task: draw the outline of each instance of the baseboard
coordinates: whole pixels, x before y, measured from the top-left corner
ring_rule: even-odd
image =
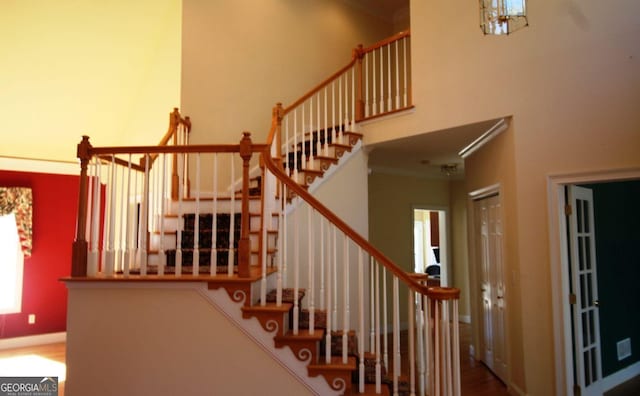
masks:
[[[508,387],[508,393],[513,394],[520,396],[526,396],[527,394],[521,389],[512,382],[511,382]]]
[[[18,348],[39,345],[63,342],[67,341],[66,340],[66,332],[59,332],[57,333],[51,333],[38,335],[19,337],[9,338],[0,340],[0,350]]]
[[[471,319],[470,315],[459,315],[459,322],[461,322],[467,324],[471,324]]]
[[[607,391],[639,375],[640,375],[640,361],[635,363],[606,377],[602,379],[602,387],[603,391]]]

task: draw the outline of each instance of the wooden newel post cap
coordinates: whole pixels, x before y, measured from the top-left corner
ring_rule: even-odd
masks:
[[[251,137],[250,139],[251,133],[246,131],[242,132],[243,136],[240,142],[240,146],[239,153],[241,157],[245,160],[249,160],[251,158],[252,154],[252,142]]]
[[[91,152],[92,146],[89,141],[89,136],[85,135],[82,136],[82,140],[77,146],[77,158],[78,158],[83,162],[88,161],[91,157],[90,150]]]

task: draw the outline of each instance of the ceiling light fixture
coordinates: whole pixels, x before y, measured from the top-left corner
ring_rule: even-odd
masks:
[[[496,35],[509,34],[524,27],[528,26],[528,22],[526,10],[526,0],[479,0],[480,8],[480,26],[484,34],[491,34]]]
[[[445,175],[450,176],[458,171],[458,164],[452,163],[448,164],[445,164],[441,165],[440,169],[442,173],[447,174]]]

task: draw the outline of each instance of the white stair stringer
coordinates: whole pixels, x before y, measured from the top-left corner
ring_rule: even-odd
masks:
[[[275,333],[270,333],[264,330],[257,318],[243,319],[241,309],[243,302],[234,302],[223,288],[212,290],[207,289],[206,285],[202,285],[197,291],[206,299],[221,313],[226,317],[241,331],[252,340],[266,352],[277,362],[294,376],[312,392],[317,395],[339,395],[340,392],[333,390],[322,376],[310,377],[307,371],[307,362],[300,361],[289,348],[275,348],[273,339]]]

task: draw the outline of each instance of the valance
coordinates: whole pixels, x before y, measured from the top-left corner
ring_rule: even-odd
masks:
[[[32,191],[30,188],[14,187],[0,187],[0,217],[14,212],[16,220],[18,232],[23,253],[25,257],[30,257],[32,248]]]

